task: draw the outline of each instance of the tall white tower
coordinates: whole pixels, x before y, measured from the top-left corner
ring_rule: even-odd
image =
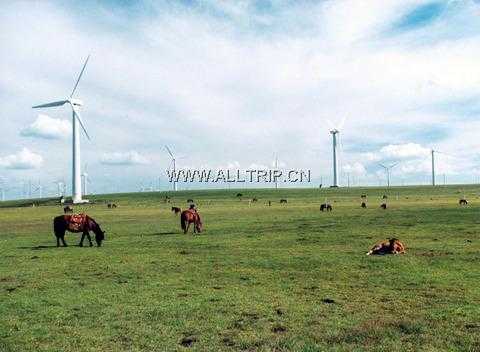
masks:
[[[337,151],[337,134],[340,132],[336,129],[334,129],[329,132],[332,134],[332,139],[333,159],[333,182],[332,187],[338,187],[338,181],[337,172],[338,168]]]

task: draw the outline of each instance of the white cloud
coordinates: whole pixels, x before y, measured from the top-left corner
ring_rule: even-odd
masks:
[[[101,158],[101,163],[108,165],[132,165],[145,164],[149,164],[150,162],[146,157],[140,154],[136,151],[130,151],[128,152],[122,152],[104,153]]]
[[[47,139],[57,139],[64,138],[71,133],[71,123],[66,120],[53,118],[43,114],[39,114],[36,120],[31,124],[27,127],[21,130],[21,136],[35,137]]]
[[[380,155],[385,159],[403,159],[422,158],[426,157],[430,154],[430,150],[418,144],[414,143],[407,143],[405,144],[393,144],[385,146],[380,149]]]
[[[43,163],[43,158],[42,156],[31,151],[27,148],[23,148],[21,151],[15,154],[8,155],[4,157],[0,157],[0,166],[9,169],[30,169],[39,168]]]
[[[355,162],[351,164],[345,164],[342,168],[345,173],[348,173],[357,176],[362,176],[366,174],[366,170],[363,164],[359,162]]]

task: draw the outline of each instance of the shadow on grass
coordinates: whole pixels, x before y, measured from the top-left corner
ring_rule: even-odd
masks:
[[[19,249],[36,250],[41,250],[57,248],[57,246],[55,245],[51,245],[47,246],[43,245],[38,245],[40,246],[26,247],[16,247]]]
[[[143,234],[143,236],[162,236],[173,235],[177,235],[182,234],[179,232],[157,232],[153,233]]]

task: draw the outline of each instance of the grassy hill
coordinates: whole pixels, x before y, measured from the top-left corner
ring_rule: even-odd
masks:
[[[0,202],[0,351],[306,351],[480,351],[480,186],[451,186],[446,187],[416,187],[380,188],[220,190],[122,194],[91,196],[92,204],[74,208],[93,216],[107,232],[104,247],[77,247],[80,235],[67,234],[68,248],[56,248],[51,219],[63,212],[53,199],[36,201],[39,206],[31,207],[32,201]],[[180,233],[179,217],[170,212],[170,206],[186,207],[188,198],[195,199],[206,229],[199,237]],[[366,257],[365,252],[376,242],[392,236],[400,238],[407,245],[407,254],[402,256]],[[327,199],[333,206],[333,213],[321,213],[318,206]],[[360,209],[360,194],[368,194],[368,209]],[[388,210],[379,209],[383,194],[388,195]],[[458,200],[465,195],[471,204],[460,208]],[[107,209],[105,202],[116,202],[118,209]],[[171,198],[170,204],[163,201],[167,193]],[[287,199],[289,204],[278,204],[281,198]],[[248,204],[254,196],[259,202]]]

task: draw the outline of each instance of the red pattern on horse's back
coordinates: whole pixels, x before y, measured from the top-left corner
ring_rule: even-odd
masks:
[[[64,217],[67,225],[67,229],[71,232],[82,232],[86,223],[87,223],[87,215],[83,213],[79,214],[65,215]]]

